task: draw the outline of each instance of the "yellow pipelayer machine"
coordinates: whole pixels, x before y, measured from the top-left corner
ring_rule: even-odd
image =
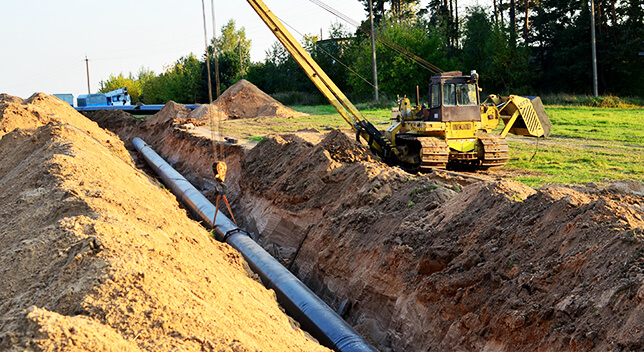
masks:
[[[346,121],[356,132],[357,138],[362,137],[367,143],[372,151],[388,163],[421,170],[443,169],[450,165],[469,165],[482,169],[504,166],[508,158],[508,147],[505,137],[508,133],[537,137],[549,137],[551,124],[539,97],[524,97],[513,95],[506,97],[489,95],[490,104],[480,103],[478,75],[474,70],[469,77],[459,71],[447,72],[432,77],[429,86],[428,107],[420,106],[418,90],[416,96],[416,103],[413,107],[408,98],[399,98],[397,108],[392,109],[392,124],[384,131],[380,131],[367,121],[261,0],[247,0],[256,12],[316,86]],[[504,123],[504,130],[499,134],[493,133],[501,119]]]

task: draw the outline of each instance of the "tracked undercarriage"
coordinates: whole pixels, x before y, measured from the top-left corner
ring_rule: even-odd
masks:
[[[480,162],[479,167],[482,169],[501,167],[505,165],[509,157],[509,151],[508,144],[505,138],[500,136],[487,134],[489,135],[479,135],[478,137],[481,148],[479,150],[479,158]]]
[[[505,165],[509,157],[509,150],[507,142],[504,138],[497,135],[487,134],[482,134],[478,136],[478,141],[475,149],[468,152],[462,152],[451,150],[447,141],[436,137],[423,136],[408,134],[398,134],[397,139],[398,143],[407,147],[409,153],[413,156],[410,160],[410,164],[421,171],[428,171],[432,169],[445,169],[450,166],[457,167],[465,167],[479,169],[499,168]]]
[[[472,71],[470,76],[464,76],[461,71],[442,72],[430,78],[426,103],[421,104],[418,85],[416,89],[416,103],[413,107],[408,97],[398,98],[398,107],[392,110],[392,122],[385,131],[380,131],[364,117],[280,22],[260,0],[248,1],[320,91],[356,133],[359,140],[364,140],[372,151],[388,163],[425,170],[446,168],[450,165],[468,165],[484,169],[500,167],[508,161],[508,147],[505,137],[508,133],[538,137],[549,135],[550,123],[539,97],[522,97],[513,95],[506,97],[491,95],[486,102],[481,103],[477,72]],[[501,134],[494,134],[501,120],[505,126]]]

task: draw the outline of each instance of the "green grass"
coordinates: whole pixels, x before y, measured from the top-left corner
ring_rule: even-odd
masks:
[[[644,148],[617,146],[592,146],[569,144],[558,144],[541,145],[534,158],[530,161],[535,152],[536,143],[517,142],[510,137],[509,143],[510,151],[510,158],[505,168],[513,170],[528,170],[532,172],[513,178],[528,185],[537,186],[554,183],[561,184],[583,184],[591,182],[603,184],[622,179],[629,179],[644,182]]]
[[[644,109],[606,108],[579,106],[557,106],[546,106],[552,125],[551,135],[549,139],[539,141],[538,152],[532,157],[537,147],[536,139],[509,135],[510,159],[501,173],[528,185],[537,187],[547,184],[583,184],[591,182],[603,184],[622,179],[631,179],[644,183]],[[296,110],[310,115],[288,119],[274,118],[231,120],[226,122],[223,129],[225,134],[256,141],[270,133],[279,133],[314,128],[322,131],[335,128],[350,129],[348,125],[330,104],[319,106],[290,106]],[[360,108],[361,114],[380,129],[385,129],[390,120],[391,114],[389,109]]]
[[[590,182],[605,184],[615,180],[628,179],[644,182],[644,109],[611,109],[607,108],[548,106],[546,110],[552,123],[551,137],[540,144],[536,156],[530,161],[537,148],[536,140],[509,136],[510,159],[505,168],[513,170],[530,170],[533,174],[514,177],[515,179],[532,186],[539,186],[550,183],[571,184],[584,184]]]
[[[552,133],[553,138],[557,136],[592,140],[631,143],[635,145],[644,146],[644,109],[616,109],[585,107],[570,107],[555,106],[546,108],[553,126]]]
[[[250,119],[228,120],[223,126],[223,131],[225,135],[235,135],[245,139],[257,139],[252,137],[262,136],[272,133],[280,133],[305,129],[316,129],[321,131],[333,129],[348,129],[349,125],[335,110],[331,105],[323,105],[321,106],[290,106],[295,110],[309,114],[308,116],[304,116],[293,118],[270,118]],[[391,116],[391,111],[383,109],[369,109],[365,110],[361,110],[362,115],[379,128],[384,129],[386,124],[388,124]]]

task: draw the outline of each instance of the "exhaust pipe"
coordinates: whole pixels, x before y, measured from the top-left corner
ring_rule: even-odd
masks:
[[[301,325],[303,329],[307,331],[323,345],[337,351],[346,352],[372,352],[377,350],[367,342],[345,321],[298,279],[254,241],[250,238],[246,232],[239,228],[220,211],[216,217],[216,223],[212,223],[216,209],[197,189],[172,167],[141,139],[137,137],[131,141],[139,153],[162,179],[164,183],[172,192],[193,214],[196,218],[212,229],[217,240],[227,243],[240,252],[254,272],[258,274],[266,288],[275,290],[278,301],[290,316],[297,320]]]

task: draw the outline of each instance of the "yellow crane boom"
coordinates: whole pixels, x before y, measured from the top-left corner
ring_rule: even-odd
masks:
[[[345,120],[355,129],[355,125],[360,121],[365,120],[361,114],[320,67],[311,57],[270,10],[261,0],[248,0],[248,2],[277,38],[295,60],[302,68],[308,76],[320,91],[329,101]]]
[[[363,137],[375,152],[386,160],[399,157],[400,151],[370,123],[369,123],[321,68],[295,39],[279,20],[261,0],[246,0],[293,58],[301,67],[315,85],[344,119],[359,135]]]

